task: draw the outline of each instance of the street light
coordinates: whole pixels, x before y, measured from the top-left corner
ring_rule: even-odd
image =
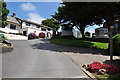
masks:
[[[110,41],[110,62],[112,65],[113,57],[113,38],[112,40],[113,34],[113,30],[114,26],[110,26],[110,39],[109,37]]]

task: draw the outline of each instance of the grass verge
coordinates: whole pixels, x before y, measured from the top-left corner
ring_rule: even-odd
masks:
[[[91,74],[94,76],[99,80],[120,80],[120,73],[116,74],[107,75],[109,74],[102,75],[98,75],[94,73],[95,74]]]
[[[67,38],[69,39],[65,38],[52,38],[50,42],[54,44],[63,45],[64,46],[68,46],[81,47],[93,48],[104,49],[108,49],[108,45],[109,43],[93,42],[89,41],[82,40],[74,39]]]

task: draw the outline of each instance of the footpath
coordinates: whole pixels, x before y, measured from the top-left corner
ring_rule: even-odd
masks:
[[[89,64],[93,62],[94,61],[102,62],[106,63],[107,62],[110,60],[110,56],[109,55],[105,55],[106,54],[108,54],[103,52],[105,51],[103,51],[94,49],[86,48],[79,48],[75,47],[77,48],[71,47],[65,47],[60,49],[62,50],[60,51],[65,51],[63,52],[62,53],[69,58],[82,69],[85,74],[91,78],[91,79],[88,80],[98,80],[93,76],[89,73],[89,72],[82,68],[82,65],[85,64]],[[113,59],[118,59],[119,57],[118,56],[114,56]],[[103,56],[102,54],[104,53],[104,54]]]

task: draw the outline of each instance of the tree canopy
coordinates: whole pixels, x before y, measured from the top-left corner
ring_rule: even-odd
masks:
[[[60,27],[60,23],[57,21],[55,21],[52,17],[51,19],[47,19],[42,21],[42,25],[48,26],[54,29],[55,30],[56,30]]]
[[[107,3],[98,3],[95,5],[94,6],[96,7],[95,12],[96,10],[96,15],[95,13],[96,17],[100,17],[98,18],[103,19],[105,20],[109,30],[109,27],[114,25],[117,19],[119,22],[120,14],[120,2],[111,2],[113,3],[109,2],[105,2]]]
[[[4,27],[3,28],[7,25],[6,19],[7,21],[7,16],[9,12],[9,11],[6,7],[6,3],[2,1],[4,0],[0,0],[0,6],[1,4],[0,9],[0,27]]]
[[[81,31],[83,39],[85,37],[84,34],[85,29],[87,26],[88,25],[92,25],[96,24],[98,25],[103,24],[104,21],[106,21],[106,22],[108,26],[108,27],[112,25],[114,25],[115,20],[119,19],[120,11],[120,3],[118,2],[111,3],[109,2],[102,3],[98,2],[100,3],[90,2],[92,3],[84,2],[66,2],[62,3],[64,5],[60,7],[59,7],[57,12],[53,15],[53,18],[57,20],[61,23],[73,23],[73,26],[75,26]]]

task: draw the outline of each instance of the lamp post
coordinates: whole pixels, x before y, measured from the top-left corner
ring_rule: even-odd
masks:
[[[113,38],[112,40],[113,34],[113,30],[114,26],[110,26],[110,39],[109,37],[110,41],[110,62],[112,65],[113,57]]]

